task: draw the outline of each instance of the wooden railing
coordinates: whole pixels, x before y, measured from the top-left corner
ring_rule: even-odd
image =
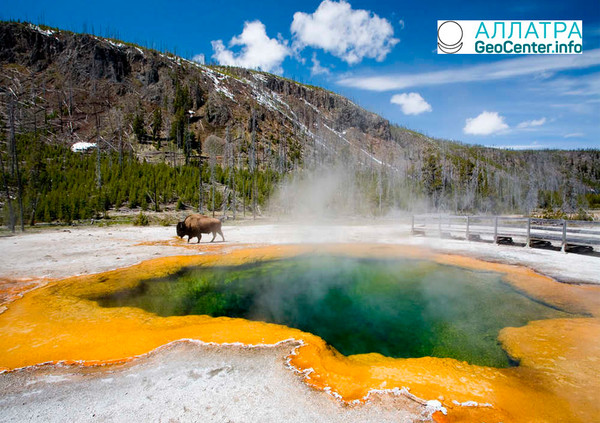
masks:
[[[600,246],[600,222],[532,218],[501,216],[464,216],[429,214],[412,216],[412,234],[435,235],[442,237],[462,238],[473,241],[490,241],[500,244],[514,244],[519,241],[528,247],[552,247],[558,244],[563,251],[592,251],[594,247]]]

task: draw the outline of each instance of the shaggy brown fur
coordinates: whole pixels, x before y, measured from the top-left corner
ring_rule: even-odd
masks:
[[[177,224],[177,235],[182,238],[187,235],[189,244],[190,239],[194,237],[198,237],[198,242],[199,244],[203,233],[212,233],[214,238],[209,242],[213,242],[217,233],[222,237],[223,241],[225,241],[221,228],[221,220],[198,214],[193,214],[186,217],[184,221]]]

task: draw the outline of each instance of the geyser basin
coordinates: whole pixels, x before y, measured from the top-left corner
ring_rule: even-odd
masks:
[[[345,355],[376,352],[391,357],[448,357],[483,366],[506,367],[510,365],[509,359],[497,340],[499,331],[505,327],[520,327],[532,320],[568,317],[572,315],[533,301],[503,281],[500,273],[478,271],[421,260],[358,258],[331,255],[303,256],[236,266],[186,268],[168,277],[146,280],[133,289],[119,291],[97,299],[100,305],[106,307],[138,307],[161,316],[201,315],[237,317],[280,324],[316,334]]]

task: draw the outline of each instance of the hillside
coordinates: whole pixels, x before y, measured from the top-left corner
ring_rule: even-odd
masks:
[[[343,169],[352,180],[350,191],[360,193],[360,213],[382,214],[394,208],[438,210],[457,212],[529,212],[540,207],[557,214],[600,205],[600,150],[571,151],[512,151],[472,146],[430,138],[395,125],[332,92],[259,71],[204,65],[116,40],[14,22],[0,22],[0,88],[3,131],[1,137],[3,222],[15,221],[8,209],[23,211],[28,221],[82,219],[122,206],[160,209],[176,203],[178,207],[261,211],[281,184],[317,168],[324,179],[323,169]],[[69,151],[83,142],[91,143],[86,151]]]

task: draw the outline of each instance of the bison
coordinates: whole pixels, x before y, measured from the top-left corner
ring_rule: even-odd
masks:
[[[187,235],[189,244],[190,239],[194,237],[198,237],[198,242],[199,244],[203,233],[212,233],[214,238],[209,242],[213,242],[217,233],[222,237],[223,241],[225,241],[221,228],[222,222],[218,219],[198,214],[193,214],[186,217],[184,221],[178,223],[176,227],[177,235],[182,238]]]

